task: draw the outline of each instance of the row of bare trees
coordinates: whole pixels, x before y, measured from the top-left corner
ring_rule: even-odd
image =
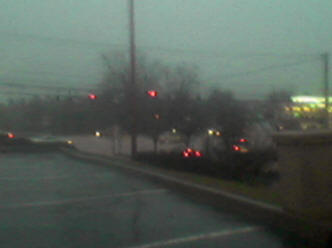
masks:
[[[183,65],[172,67],[164,64],[158,61],[152,61],[143,56],[138,58],[137,70],[136,101],[136,131],[141,134],[151,137],[156,151],[158,140],[161,134],[174,128],[184,137],[185,143],[189,144],[191,138],[194,134],[201,133],[206,133],[206,129],[210,127],[220,127],[223,131],[225,143],[233,138],[242,134],[247,124],[253,119],[246,107],[234,98],[231,92],[226,92],[219,90],[214,90],[208,95],[201,95],[200,90],[201,85],[197,67],[189,65]],[[129,133],[131,132],[132,120],[130,113],[130,102],[127,94],[132,86],[128,80],[128,62],[124,56],[104,56],[103,58],[107,68],[107,72],[103,82],[100,85],[102,94],[100,104],[114,114],[118,125]],[[150,97],[146,92],[153,89],[158,92],[158,97]]]
[[[130,89],[128,61],[124,55],[103,56],[106,70],[104,78],[98,86],[97,100],[90,100],[87,96],[75,97],[70,97],[60,100],[53,97],[38,97],[28,100],[21,100],[13,101],[7,104],[0,105],[0,129],[22,131],[38,133],[69,134],[82,134],[110,128],[116,126],[121,128],[124,132],[131,134],[134,120],[137,133],[151,137],[156,147],[161,134],[174,128],[184,137],[187,144],[195,133],[206,132],[206,128],[217,127],[222,130],[224,140],[226,144],[233,138],[241,135],[247,125],[256,120],[256,115],[229,92],[218,90],[211,91],[209,95],[201,95],[198,68],[192,65],[168,66],[158,61],[154,61],[143,56],[139,57],[137,65],[137,84],[135,89],[136,103],[136,116],[135,121],[131,113]],[[147,94],[147,90],[154,90],[159,93],[157,97],[152,97]]]

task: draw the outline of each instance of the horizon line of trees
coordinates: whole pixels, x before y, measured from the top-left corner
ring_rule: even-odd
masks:
[[[234,138],[242,135],[247,126],[258,120],[257,109],[254,111],[235,98],[230,91],[214,90],[207,96],[203,97],[199,91],[200,81],[197,67],[190,65],[181,65],[170,67],[158,61],[153,61],[144,56],[137,57],[137,83],[134,89],[129,80],[129,64],[125,56],[117,54],[109,56],[103,55],[106,70],[104,78],[98,86],[98,94],[96,99],[90,100],[88,96],[62,99],[36,97],[29,100],[18,100],[6,105],[0,105],[0,129],[38,133],[48,133],[66,135],[73,134],[92,133],[96,130],[104,130],[116,126],[126,133],[132,134],[134,121],[137,134],[151,137],[157,150],[158,141],[161,134],[174,128],[185,138],[185,141],[188,145],[193,135],[212,127],[218,127],[222,132],[223,139],[227,145]],[[131,98],[135,93],[135,120],[133,119]],[[152,97],[146,92],[152,89],[158,93],[157,97]],[[272,100],[277,101],[275,95]],[[271,110],[266,112],[271,115]],[[286,93],[283,97],[287,99]]]

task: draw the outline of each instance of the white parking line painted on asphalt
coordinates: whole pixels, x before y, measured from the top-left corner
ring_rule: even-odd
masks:
[[[138,195],[162,194],[168,192],[168,190],[164,189],[154,189],[152,190],[146,190],[131,192],[126,193],[114,194],[105,195],[89,197],[75,198],[68,199],[55,201],[42,201],[25,203],[13,204],[4,205],[0,206],[0,209],[7,208],[21,208],[34,207],[38,207],[51,206],[68,204],[81,202],[90,201],[101,199],[113,198],[122,197],[132,197]]]
[[[239,234],[251,232],[260,230],[263,227],[254,226],[251,226],[242,228],[239,229],[225,230],[217,232],[213,232],[211,233],[194,235],[185,237],[172,239],[168,240],[155,242],[143,245],[135,246],[129,248],[153,248],[169,246],[182,244],[183,243],[187,243],[201,240],[212,239]]]
[[[59,180],[63,179],[74,178],[74,176],[72,175],[61,175],[57,176],[53,176],[37,177],[0,177],[0,181],[27,181],[32,180],[30,181],[48,180]],[[95,176],[96,177],[101,177],[110,176],[102,172],[102,174],[88,174],[87,176],[90,178]]]
[[[35,177],[31,178],[27,177],[0,177],[0,182],[1,180],[6,181],[15,181],[30,180],[34,181],[35,180],[49,180],[66,179],[74,176],[53,176],[39,177]]]

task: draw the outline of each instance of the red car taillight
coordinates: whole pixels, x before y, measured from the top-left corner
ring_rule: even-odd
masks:
[[[200,151],[196,151],[195,154],[196,157],[201,157],[202,155]]]
[[[236,145],[233,145],[233,150],[236,151],[240,151],[240,147]]]
[[[183,153],[184,158],[185,157],[189,157],[189,153],[185,151]]]

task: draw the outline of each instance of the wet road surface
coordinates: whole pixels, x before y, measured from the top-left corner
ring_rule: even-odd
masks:
[[[285,247],[285,243],[280,236],[270,232],[264,225],[253,224],[217,210],[207,205],[197,203],[187,199],[182,195],[165,187],[161,184],[153,183],[143,178],[127,174],[109,167],[96,165],[70,159],[60,154],[33,154],[29,155],[15,154],[4,155],[0,154],[0,247],[4,248],[39,247],[126,247],[141,248],[164,247],[274,247]]]

